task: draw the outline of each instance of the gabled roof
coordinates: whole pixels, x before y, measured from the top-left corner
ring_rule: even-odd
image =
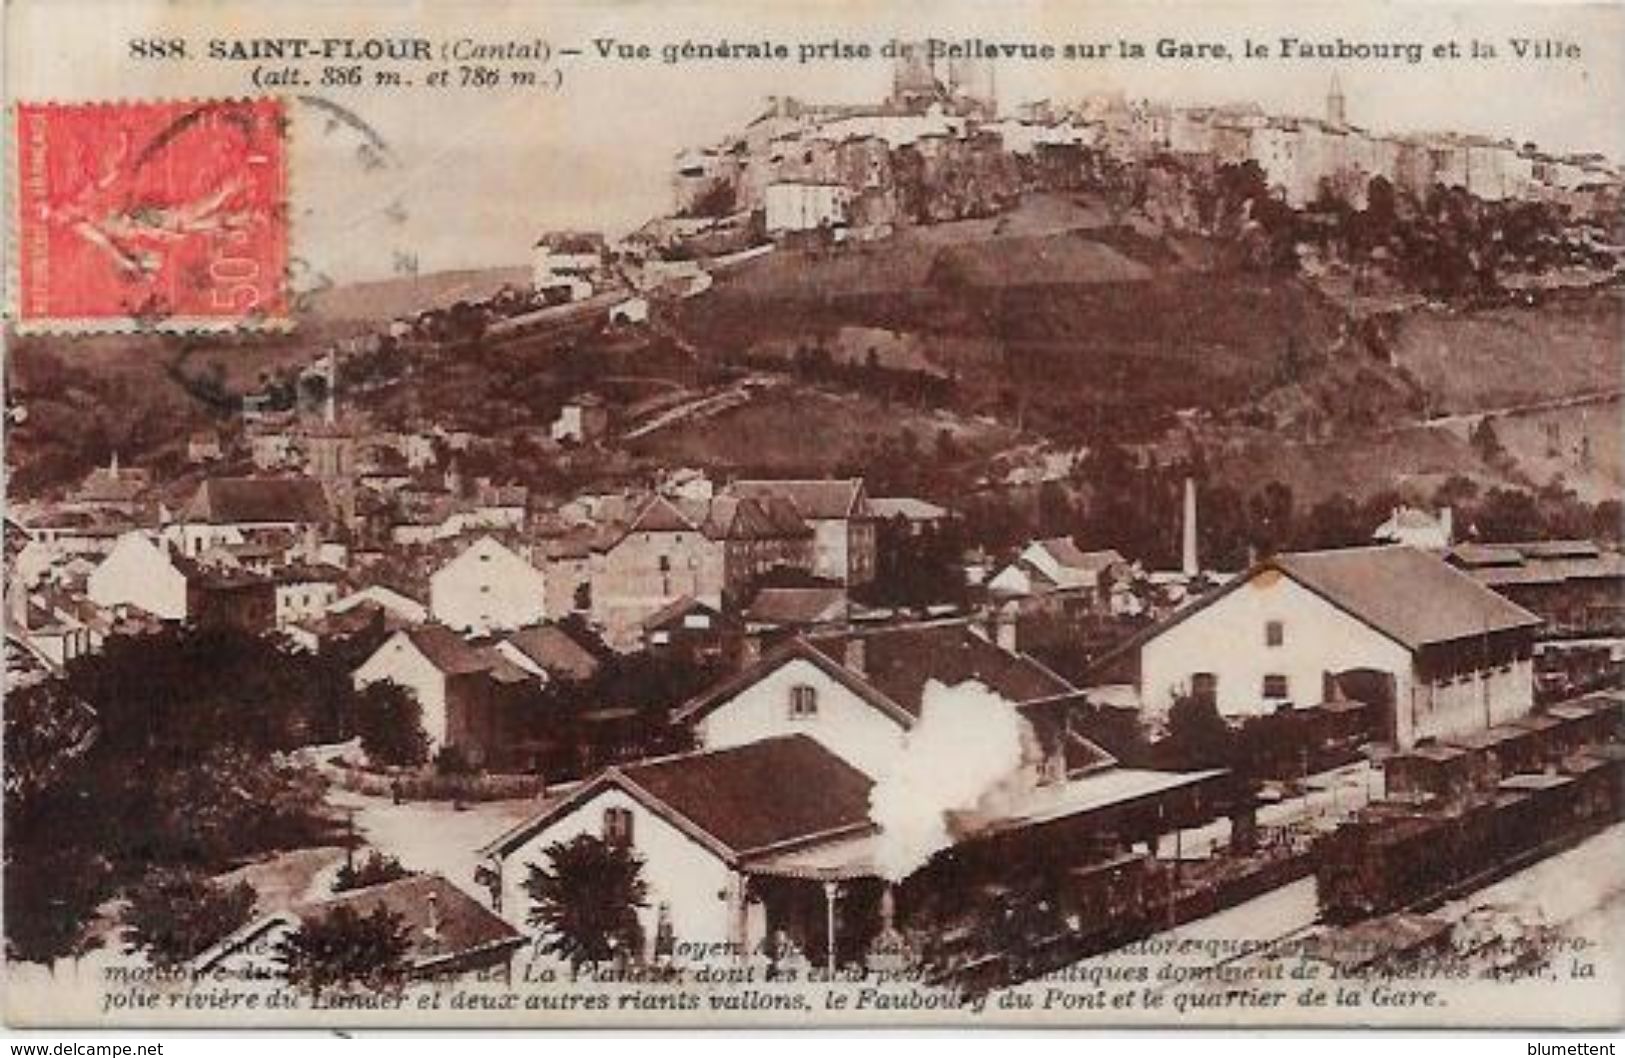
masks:
[[[468,675],[478,673],[486,673],[503,682],[516,682],[526,678],[526,674],[515,665],[489,647],[472,644],[450,629],[440,625],[426,625],[401,632],[434,667],[445,675]]]
[[[901,517],[908,521],[932,521],[946,518],[950,512],[946,508],[915,497],[877,497],[870,500],[870,508],[875,517],[882,519]]]
[[[1408,649],[1540,624],[1541,618],[1516,605],[1438,557],[1406,545],[1386,545],[1276,555],[1138,633],[1094,662],[1096,671],[1271,571],[1282,573],[1341,610]]]
[[[117,503],[134,501],[147,491],[151,483],[149,474],[145,468],[96,467],[92,469],[72,493],[72,498],[79,502]]]
[[[961,622],[946,622],[812,636],[808,642],[835,660],[844,658],[848,643],[862,641],[863,679],[915,717],[920,715],[925,684],[931,679],[949,685],[975,680],[1004,699],[1017,705],[1076,692],[1076,688],[1037,661],[999,646]]]
[[[1036,542],[1061,566],[1089,574],[1094,576],[1124,562],[1122,555],[1114,549],[1084,551],[1078,547],[1070,537],[1060,537]]]
[[[414,971],[429,970],[439,963],[485,952],[517,947],[526,942],[524,934],[439,874],[417,874],[378,885],[348,891],[327,899],[305,903],[255,921],[198,958],[197,966],[205,970],[280,924],[293,928],[318,920],[343,907],[364,918],[382,909],[400,917],[408,942],[406,961]]]
[[[314,523],[326,521],[331,515],[325,494],[319,482],[305,478],[213,478],[203,481],[182,515],[181,521],[215,524],[264,523]]]
[[[498,945],[523,943],[524,937],[518,930],[439,874],[419,874],[378,885],[343,893],[330,899],[298,906],[293,912],[304,922],[319,918],[340,907],[347,907],[364,917],[381,907],[403,918],[410,939],[409,960],[418,965]],[[433,937],[430,933],[431,899],[435,918]]]
[[[628,535],[635,532],[655,532],[698,531],[698,525],[674,503],[663,496],[657,495],[650,498],[634,519],[626,531]]]
[[[1294,553],[1277,556],[1274,565],[1294,579],[1409,648],[1540,624],[1542,619],[1502,597],[1438,558],[1411,547],[1399,546]]]
[[[484,652],[450,629],[440,625],[426,625],[421,627],[405,630],[402,634],[440,671],[447,674],[463,674],[480,671],[487,667],[489,661]]]
[[[601,668],[600,660],[579,643],[566,630],[554,625],[539,625],[521,629],[507,636],[505,642],[550,674],[561,675],[577,680],[588,679]]]
[[[749,622],[782,625],[808,625],[844,619],[847,615],[848,601],[846,589],[841,587],[765,587],[760,589],[744,615]]]
[[[739,480],[730,485],[728,491],[737,496],[761,500],[778,497],[789,501],[802,518],[819,520],[851,518],[868,514],[860,509],[863,499],[864,483],[862,478],[838,479]]]
[[[976,679],[1005,700],[1020,705],[1075,693],[1078,689],[1033,659],[1008,651],[974,632],[962,620],[795,637],[730,678],[682,705],[673,718],[681,723],[695,720],[730,700],[785,663],[798,658],[809,662],[903,727],[910,727],[920,714],[925,683],[932,678],[948,686]],[[858,650],[847,648],[861,644],[861,672],[855,667]]]
[[[758,854],[853,833],[870,827],[869,794],[873,784],[869,778],[807,736],[798,734],[755,742],[736,747],[670,757],[609,770],[505,834],[482,851],[505,856],[553,823],[609,788],[620,789],[730,863]],[[808,791],[808,796],[786,796],[786,790]]]
[[[729,540],[773,539],[789,536],[811,536],[812,530],[789,502],[780,497],[768,497],[760,500],[721,495],[712,499],[699,520],[706,535],[712,539]]]
[[[689,595],[683,595],[650,614],[642,620],[641,627],[646,631],[661,628],[693,612],[702,612],[714,618],[722,616],[717,609]]]

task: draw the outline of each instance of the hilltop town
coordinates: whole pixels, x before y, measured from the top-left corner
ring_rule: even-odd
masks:
[[[1619,822],[1625,628],[1618,367],[1622,173],[1612,161],[1468,134],[1398,135],[1356,125],[1334,78],[1317,117],[1105,97],[1000,106],[989,61],[914,50],[898,60],[889,96],[870,106],[773,99],[747,127],[673,159],[671,211],[619,239],[588,229],[537,233],[528,273],[404,280],[315,297],[293,336],[167,344],[158,334],[94,338],[71,363],[50,336],[19,339],[9,350],[6,545],[7,956],[46,964],[100,947],[169,968],[276,975],[266,957],[349,915],[390,918],[399,935],[389,972],[411,979],[506,972],[537,959],[674,967],[696,950],[771,969],[904,966],[968,992],[1009,985],[1314,877],[1314,919],[1281,930],[1362,931],[1397,950],[1464,942],[1449,917],[1417,914]],[[614,925],[579,936],[566,923],[587,876]]]

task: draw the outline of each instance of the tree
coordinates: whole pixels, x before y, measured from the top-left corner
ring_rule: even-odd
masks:
[[[1175,701],[1170,709],[1168,735],[1164,743],[1164,752],[1170,756],[1175,767],[1186,768],[1229,767],[1233,761],[1236,737],[1219,712],[1215,701],[1208,697],[1182,696]]]
[[[1338,493],[1319,502],[1310,511],[1299,544],[1309,548],[1332,548],[1354,546],[1369,540],[1369,528],[1363,524],[1359,505],[1348,494]]]
[[[410,766],[423,763],[428,757],[430,743],[421,725],[422,708],[410,692],[392,683],[386,681],[368,685],[358,692],[354,705],[355,729],[364,752],[374,764],[393,766]]]
[[[384,855],[372,850],[363,861],[353,865],[348,862],[339,869],[332,887],[334,892],[341,892],[384,884],[407,877],[411,874],[397,858]]]
[[[567,842],[554,843],[545,850],[550,866],[530,865],[525,888],[533,903],[527,921],[544,930],[543,949],[567,959],[573,967],[609,960],[619,953],[637,952],[642,946],[643,936],[636,910],[647,906],[647,886],[642,877],[642,862],[626,845],[613,845],[585,833]]]
[[[1490,416],[1485,416],[1470,430],[1469,439],[1482,460],[1488,465],[1497,466],[1503,464],[1507,457],[1506,451],[1500,440]]]
[[[49,680],[8,693],[3,717],[5,774],[4,785],[8,805],[26,803],[45,793],[75,759],[88,750],[95,737],[95,713],[87,704],[71,693],[62,680]]]
[[[219,886],[195,870],[158,868],[148,874],[130,896],[130,905],[124,916],[133,948],[145,951],[155,965],[167,967],[185,964],[247,922],[255,902],[255,891],[244,882],[230,888]]]
[[[343,904],[319,918],[304,923],[278,946],[278,956],[289,984],[318,996],[328,988],[357,986],[380,991],[395,988],[404,983],[408,969],[407,956],[410,949],[409,933],[401,916],[381,906],[365,917]]]
[[[1538,504],[1528,492],[1514,489],[1494,488],[1489,491],[1475,510],[1474,527],[1479,539],[1486,542],[1509,542],[1535,539],[1544,535],[1544,524]]]

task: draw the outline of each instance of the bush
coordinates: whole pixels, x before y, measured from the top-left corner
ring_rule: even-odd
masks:
[[[156,869],[148,873],[130,897],[130,905],[125,915],[133,949],[145,951],[155,966],[168,967],[185,964],[247,922],[255,902],[255,891],[244,882],[230,888],[221,887],[194,870],[183,869]]]
[[[323,917],[306,923],[279,944],[278,952],[288,983],[317,997],[328,988],[358,986],[375,992],[400,987],[406,979],[409,941],[403,918],[381,906],[364,917],[348,906],[339,906]]]
[[[341,892],[384,884],[407,877],[411,874],[396,858],[372,851],[360,862],[353,865],[347,863],[340,868],[332,888],[334,892]]]
[[[480,771],[468,759],[462,750],[453,746],[444,746],[436,755],[434,763],[436,773],[443,776],[471,776]]]
[[[372,762],[388,766],[410,766],[423,763],[428,757],[429,741],[421,725],[422,708],[411,693],[391,683],[382,682],[369,685],[358,692],[354,705],[355,728],[362,747]]]

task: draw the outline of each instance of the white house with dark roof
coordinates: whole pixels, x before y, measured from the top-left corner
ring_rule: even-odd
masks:
[[[1212,697],[1223,715],[1236,718],[1266,714],[1287,705],[1310,706],[1336,699],[1358,673],[1362,685],[1386,684],[1388,702],[1369,703],[1390,710],[1384,722],[1388,739],[1405,749],[1421,739],[1483,729],[1530,712],[1533,705],[1532,637],[1541,620],[1434,556],[1404,545],[1279,554],[1143,631],[1096,665],[1100,673],[1126,672],[1134,684],[1138,706],[1149,719],[1163,719],[1181,696]]]
[[[1109,588],[1111,580],[1125,568],[1126,562],[1116,550],[1082,551],[1068,536],[1031,541],[1011,563],[988,580],[987,587],[994,595],[1017,598],[1029,598],[1069,592],[1101,597]]]
[[[643,862],[642,876],[649,888],[647,905],[639,911],[647,959],[661,953],[657,947],[666,936],[708,949],[708,962],[724,961],[727,952],[755,950],[768,935],[766,904],[750,894],[751,863],[780,854],[868,833],[874,829],[867,813],[871,779],[805,735],[790,735],[710,752],[655,759],[606,770],[481,849],[491,872],[496,910],[511,922],[526,923],[531,901],[524,887],[531,865],[547,866],[547,847],[585,834],[630,847]],[[786,796],[788,789],[817,790],[816,796]]]
[[[1047,753],[1045,768],[1050,777],[1062,776],[1076,763],[1081,741],[1069,746],[1065,728],[1065,705],[1081,695],[1077,688],[1035,660],[993,643],[963,622],[951,621],[795,637],[682,707],[673,718],[692,726],[698,745],[717,749],[789,734],[804,734],[872,776],[886,773],[904,750],[905,736],[920,717],[925,684],[931,679],[949,685],[976,680],[1017,708],[1040,729]]]
[[[694,725],[702,750],[609,769],[497,838],[482,850],[494,905],[511,923],[526,923],[531,903],[523,885],[532,866],[547,866],[550,846],[586,835],[629,848],[641,861],[649,904],[639,911],[647,957],[671,956],[678,962],[748,961],[761,956],[764,941],[781,937],[806,957],[830,967],[863,957],[876,920],[885,921],[882,894],[894,884],[886,827],[876,820],[870,794],[905,762],[910,732],[923,717],[925,684],[979,682],[1032,725],[1020,764],[1005,774],[1004,795],[952,820],[953,871],[970,855],[982,864],[1010,864],[1011,849],[1022,848],[1022,862],[1076,863],[1090,859],[1105,834],[1118,843],[1151,842],[1172,829],[1209,820],[1224,782],[1223,772],[1161,772],[1119,767],[1112,755],[1068,730],[1065,711],[1076,690],[1040,665],[987,642],[961,624],[936,624],[794,640],[688,704],[678,715]],[[1034,781],[1010,782],[1024,772]]]
[[[332,514],[325,491],[317,480],[293,477],[266,477],[262,478],[211,478],[202,482],[194,496],[167,531],[184,556],[197,557],[217,547],[243,544],[251,534],[272,531],[296,536],[331,520]]]
[[[453,628],[478,633],[515,629],[541,622],[548,617],[545,575],[526,559],[491,536],[482,536],[430,576],[430,614],[435,620]]]
[[[431,756],[449,745],[479,764],[504,751],[503,689],[522,686],[534,677],[490,646],[472,644],[452,630],[436,624],[396,631],[352,673],[352,683],[358,690],[379,682],[391,682],[412,694],[422,708],[420,723],[429,741]]]

